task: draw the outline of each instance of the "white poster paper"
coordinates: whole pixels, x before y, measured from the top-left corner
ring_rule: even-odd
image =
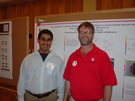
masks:
[[[1,22],[0,25],[0,77],[11,79],[13,79],[12,72],[12,22],[10,21],[6,22]]]
[[[100,48],[105,51],[106,51],[110,58],[112,62],[116,75],[118,83],[118,85],[113,87],[112,101],[135,101],[135,19],[111,19],[107,20],[86,20],[89,22],[93,23],[95,27],[95,31],[94,38],[93,42]],[[80,47],[80,44],[78,38],[77,26],[81,23],[85,21],[72,21],[70,22],[64,22],[46,23],[36,24],[35,27],[35,40],[37,40],[37,37],[39,30],[44,29],[48,29],[52,31],[54,35],[54,41],[52,45],[51,50],[55,52],[58,55],[65,61],[65,66],[67,61],[70,54]],[[38,47],[37,41],[35,41],[35,51],[36,49],[37,51]]]

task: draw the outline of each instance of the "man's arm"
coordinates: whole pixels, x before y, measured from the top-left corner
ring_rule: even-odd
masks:
[[[20,73],[18,82],[17,87],[18,101],[24,101],[25,85],[26,75],[26,70],[25,69],[26,65],[25,60],[24,60],[21,65],[20,69]]]
[[[103,101],[111,101],[112,91],[112,86],[105,86],[104,89],[104,94]]]
[[[65,87],[64,96],[63,101],[67,101],[68,96],[70,91],[70,82],[66,80]]]
[[[57,101],[63,101],[64,92],[65,84],[65,79],[63,79],[63,74],[65,69],[64,62],[60,59],[58,59],[56,60],[58,64],[57,73],[57,90],[58,92],[57,97],[58,97]]]

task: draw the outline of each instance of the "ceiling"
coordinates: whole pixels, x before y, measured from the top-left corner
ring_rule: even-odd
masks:
[[[34,1],[38,1],[36,0],[0,0],[0,6],[4,6],[13,5],[25,3]]]

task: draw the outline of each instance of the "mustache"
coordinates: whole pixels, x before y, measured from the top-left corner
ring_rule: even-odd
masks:
[[[86,38],[88,38],[88,36],[82,36],[81,39]]]

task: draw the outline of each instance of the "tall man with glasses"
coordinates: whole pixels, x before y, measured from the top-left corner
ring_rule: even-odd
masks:
[[[60,57],[56,55],[56,54],[49,50],[51,46],[53,39],[53,34],[50,30],[46,29],[40,31],[38,36],[39,50],[25,57],[21,65],[20,71],[20,75],[17,88],[18,97],[18,101],[57,101],[63,101],[64,89],[65,84],[65,80],[63,79],[64,65],[64,64]]]
[[[94,44],[93,45],[94,31],[94,25],[88,22],[84,22],[80,24],[78,28],[78,38],[80,42],[81,46],[81,47],[71,54],[67,63],[66,68],[64,74],[64,79],[66,79],[64,101],[66,101],[69,93],[70,91],[71,95],[75,101],[97,101],[103,98],[103,101],[111,101],[112,90],[112,86],[115,85],[117,85],[117,82],[115,74],[109,57],[107,54],[107,53],[100,49]]]

